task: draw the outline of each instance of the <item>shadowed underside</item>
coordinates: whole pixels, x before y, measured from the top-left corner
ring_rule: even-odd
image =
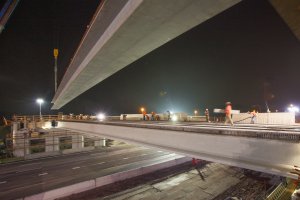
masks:
[[[300,40],[300,1],[298,0],[270,0],[271,3],[275,9],[283,19],[289,27],[296,37]]]
[[[93,19],[76,52],[66,72],[52,101],[53,105],[52,109],[58,109],[89,89],[118,71],[155,49],[185,32],[225,10],[241,1],[239,0],[165,0],[126,0],[122,1],[116,0],[111,0],[107,1],[103,1],[96,12]]]

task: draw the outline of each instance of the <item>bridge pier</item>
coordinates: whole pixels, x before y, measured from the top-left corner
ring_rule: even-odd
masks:
[[[59,137],[55,136],[51,136],[53,137],[46,137],[45,140],[45,152],[48,152],[59,151]]]
[[[72,135],[72,149],[79,149],[84,148],[84,136],[78,134],[76,135]]]
[[[28,138],[20,135],[14,138],[16,139],[13,139],[13,155],[17,157],[22,157],[28,155],[26,154],[30,154],[29,143],[29,138]]]
[[[99,140],[94,141],[94,146],[97,147],[105,147],[106,145],[106,139],[104,138]]]

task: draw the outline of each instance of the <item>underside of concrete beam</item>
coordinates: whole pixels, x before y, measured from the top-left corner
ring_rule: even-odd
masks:
[[[59,109],[76,97],[118,71],[125,67],[157,48],[187,31],[234,5],[241,0],[147,0],[126,0],[122,1],[116,0],[105,0],[100,6],[97,11],[72,60],[65,75],[64,76],[52,101],[53,105],[52,109]]]
[[[124,141],[130,143],[159,148],[174,152],[180,154],[210,161],[249,169],[288,177],[297,178],[295,175],[290,173],[294,165],[300,166],[300,160],[299,156],[300,149],[299,142],[284,140],[279,140],[281,132],[278,139],[249,137],[245,136],[243,132],[236,131],[236,134],[226,135],[229,131],[224,131],[224,134],[217,134],[213,131],[201,129],[192,131],[168,128],[161,129],[157,128],[142,128],[104,124],[92,123],[66,122],[59,122],[60,127],[103,137]]]

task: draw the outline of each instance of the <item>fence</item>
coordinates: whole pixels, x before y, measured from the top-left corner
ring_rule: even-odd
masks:
[[[296,188],[296,184],[293,183],[293,181],[289,181],[287,184],[281,183],[280,183],[266,199],[267,200],[290,200],[292,194]]]

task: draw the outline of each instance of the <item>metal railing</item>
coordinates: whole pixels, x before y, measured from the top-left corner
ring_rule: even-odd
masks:
[[[28,122],[35,121],[48,121],[57,120],[59,119],[59,115],[41,115],[43,116],[35,115],[25,115],[23,116],[13,116],[13,121],[17,121],[21,122],[30,121]]]
[[[290,200],[291,198],[292,193],[295,191],[297,185],[292,182],[294,181],[289,181],[287,184],[281,183],[277,186],[269,196],[267,196],[266,200]]]

